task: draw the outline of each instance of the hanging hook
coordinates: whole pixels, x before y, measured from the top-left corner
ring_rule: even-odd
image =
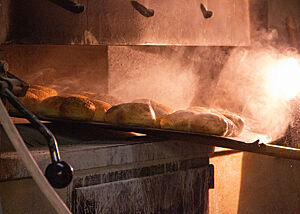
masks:
[[[153,9],[149,9],[144,6],[136,1],[131,1],[131,3],[135,10],[136,9],[142,16],[143,14],[143,16],[148,18],[153,16],[154,15],[154,11]]]
[[[49,0],[53,3],[71,12],[76,13],[82,13],[84,10],[84,6],[80,4],[78,4],[70,0]]]
[[[213,13],[212,11],[207,10],[205,6],[201,3],[200,6],[201,11],[205,19],[206,18],[207,19],[212,17]]]

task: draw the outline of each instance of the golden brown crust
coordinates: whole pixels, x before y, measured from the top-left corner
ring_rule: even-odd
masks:
[[[24,106],[30,111],[33,113],[37,113],[37,108],[40,103],[41,103],[41,99],[36,95],[29,91],[27,91],[26,95],[24,97],[20,97],[19,99]]]
[[[27,91],[24,97],[20,97],[18,98],[21,103],[30,111],[33,113],[37,113],[37,109],[39,104],[40,104],[41,100],[36,95],[29,91]],[[8,103],[7,102],[7,106],[6,104],[9,113],[11,113],[15,115],[17,115],[21,114],[12,104]]]
[[[37,89],[30,88],[27,90],[27,94],[29,92],[37,96],[40,101],[41,99],[41,101],[49,97],[50,97],[48,93],[44,91]]]
[[[197,106],[193,106],[188,108],[190,110],[196,111],[198,112],[209,111],[216,114],[220,114],[224,116],[227,120],[228,126],[228,130],[226,134],[226,136],[238,136],[242,131],[245,125],[244,119],[238,115],[221,109],[210,109],[205,107]]]
[[[92,120],[94,116],[96,108],[94,104],[87,98],[75,96],[71,96],[66,98],[65,98],[63,102],[60,107],[60,115],[65,118],[77,120]]]
[[[29,89],[34,89],[43,91],[47,93],[48,97],[55,96],[59,95],[58,94],[56,90],[49,87],[44,86],[40,85],[31,85]]]
[[[174,112],[174,111],[175,110],[170,107],[156,102],[152,100],[146,99],[138,99],[131,102],[136,103],[141,103],[150,104],[152,107],[155,113],[157,118],[159,118],[165,115],[170,114]]]
[[[168,114],[170,114],[174,112],[174,109],[171,108],[165,105],[161,104],[158,103],[152,100],[148,99],[138,99],[131,102],[136,103],[142,103],[151,105],[154,111],[156,119],[156,123],[155,127],[160,127],[160,119],[164,116]]]
[[[110,104],[103,101],[94,99],[94,100],[91,101],[94,103],[94,104],[96,108],[95,113],[93,119],[95,121],[105,121],[105,115],[108,109],[109,110],[112,106]]]
[[[105,119],[107,122],[115,124],[134,125],[138,125],[154,127],[155,123],[155,114],[153,110],[150,106],[150,105],[142,103],[125,103],[111,107],[106,114]]]
[[[34,85],[30,86],[26,93],[24,97],[20,97],[19,99],[24,106],[30,111],[33,113],[38,114],[39,114],[40,104],[42,101],[43,100],[49,97],[57,94],[56,90],[52,89],[51,88],[39,85]],[[7,106],[10,113],[20,114],[19,113],[11,104],[10,104],[7,105]]]
[[[233,127],[232,134],[229,136],[238,136],[243,131],[245,124],[245,122],[243,118],[236,114],[228,112],[221,112],[223,115],[231,121],[233,122]]]
[[[190,126],[189,118],[196,115],[196,113],[195,111],[185,110],[179,110],[173,113],[162,117],[160,121],[160,124],[161,128],[166,129],[178,130],[185,131],[191,131]]]
[[[47,117],[53,117],[57,118],[60,117],[60,107],[66,97],[62,96],[51,96],[53,97],[49,97],[45,99],[44,99],[38,107],[38,111],[40,115]]]
[[[219,114],[209,111],[185,110],[181,110],[165,116],[160,121],[161,128],[168,129],[196,132],[208,134],[221,136],[225,136],[228,132],[228,122],[225,117]]]

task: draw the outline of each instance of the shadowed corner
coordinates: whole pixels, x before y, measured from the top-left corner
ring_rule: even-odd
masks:
[[[3,214],[2,210],[1,199],[0,202],[0,214]]]

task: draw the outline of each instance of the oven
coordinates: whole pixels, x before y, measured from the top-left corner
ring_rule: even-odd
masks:
[[[34,115],[26,110],[8,112],[12,123],[20,134],[19,145],[23,142],[26,148],[13,145],[10,131],[3,125],[10,122],[7,117],[1,116],[2,125],[0,147],[0,197],[3,213],[69,213],[134,213],[241,213],[245,210],[278,213],[286,209],[291,213],[299,211],[298,201],[300,148],[298,140],[299,100],[298,73],[300,73],[299,54],[298,16],[280,11],[280,3],[267,1],[230,0],[226,1],[207,1],[197,0],[188,2],[167,0],[159,1],[133,1],[121,0],[109,1],[81,0],[77,1],[61,0],[29,0],[25,2],[12,0],[0,2],[0,42],[1,72],[10,74],[0,77],[5,83],[3,101],[9,111],[11,103],[28,108]],[[135,124],[117,123],[40,115],[24,102],[24,92],[34,85],[42,85],[56,90],[61,96],[92,96],[110,103],[113,107],[139,99],[148,99],[172,107],[175,111],[197,106],[213,109],[223,109],[243,117],[245,121],[243,132],[237,136],[218,136],[208,133]],[[20,151],[29,149],[30,154],[55,190],[45,181],[38,181]],[[256,194],[274,205],[269,206],[252,198],[254,190],[263,192]],[[285,17],[284,22],[275,21],[278,10]],[[283,203],[274,204],[282,194],[287,198]],[[281,192],[273,192],[270,184],[281,188]],[[299,3],[290,3],[295,9],[300,7]],[[272,30],[279,23],[285,27]],[[291,177],[281,181],[285,173]],[[15,101],[15,94],[21,102]],[[282,190],[286,185],[290,190]],[[11,86],[20,88],[14,91]],[[264,192],[273,193],[273,197]]]

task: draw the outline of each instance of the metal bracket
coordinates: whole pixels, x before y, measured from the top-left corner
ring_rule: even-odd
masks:
[[[78,4],[70,0],[48,0],[55,4],[71,12],[76,13],[82,13],[84,10],[84,6],[80,4]]]

